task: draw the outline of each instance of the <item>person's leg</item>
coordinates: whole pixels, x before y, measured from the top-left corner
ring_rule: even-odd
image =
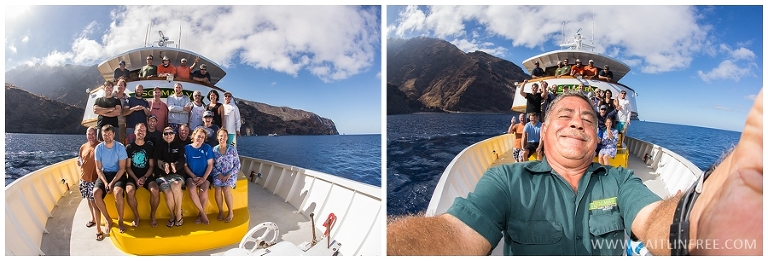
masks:
[[[197,185],[196,186],[192,178],[187,178],[186,181],[187,190],[189,191],[189,194],[194,206],[198,209],[199,213],[203,213],[203,209],[201,204]],[[196,217],[195,223],[198,224],[202,222],[202,218],[200,214]]]
[[[175,199],[174,194],[171,188],[170,180],[165,179],[165,176],[157,179],[159,189],[165,194],[166,202],[167,207],[170,213],[169,219],[166,225],[170,228],[174,226],[175,218]]]
[[[228,210],[228,215],[225,220],[225,223],[231,222],[234,216],[233,208],[233,204],[232,187],[228,186],[224,186],[224,196]]]
[[[136,184],[132,182],[128,182],[126,185],[125,193],[126,191],[127,202],[133,214],[134,218],[134,219],[131,224],[131,226],[136,227],[138,227],[140,220],[137,203],[136,196],[137,185]]]
[[[103,216],[105,220],[105,229],[107,233],[110,233],[111,227],[111,218],[108,213],[104,202],[104,199],[106,195],[106,188],[104,183],[100,179],[95,183],[94,196],[94,202],[98,210]],[[97,231],[101,234],[101,219],[97,217]]]
[[[209,224],[209,220],[205,212],[205,209],[207,205],[208,201],[208,191],[210,186],[210,182],[206,180],[204,183],[199,186],[198,191],[198,195],[200,202],[201,208],[198,210],[200,210],[200,214],[201,220],[203,224]]]
[[[124,197],[123,195],[124,189],[117,184],[119,183],[116,183],[112,191],[115,199],[115,205],[117,210],[118,218],[118,225],[119,231],[120,233],[124,233],[125,229],[125,225],[123,224],[124,208],[125,205],[124,201]]]
[[[175,213],[175,220],[176,226],[180,226],[183,224],[182,203],[183,194],[181,187],[181,181],[174,180],[171,184],[171,191],[172,189],[174,195]]]
[[[217,220],[221,221],[224,219],[223,210],[224,199],[223,198],[223,187],[218,186],[214,186],[214,192],[216,204],[218,208],[218,213]]]
[[[150,193],[150,208],[151,206],[150,215],[150,220],[152,228],[157,226],[156,215],[156,211],[159,205],[160,195],[159,196],[160,190],[158,184],[154,181],[148,181],[146,185],[144,186],[146,186]]]

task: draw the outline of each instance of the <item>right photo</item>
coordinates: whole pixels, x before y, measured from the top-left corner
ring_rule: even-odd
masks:
[[[763,6],[592,6],[386,6],[386,126],[387,256],[454,255],[615,255],[622,256],[681,255],[763,255],[763,123]]]

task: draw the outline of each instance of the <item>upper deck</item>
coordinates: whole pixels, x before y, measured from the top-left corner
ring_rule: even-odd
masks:
[[[98,65],[98,69],[102,76],[106,80],[113,80],[114,70],[119,67],[119,62],[122,60],[126,62],[126,69],[130,70],[132,73],[137,72],[146,64],[146,57],[150,55],[154,56],[154,65],[158,66],[162,60],[166,55],[174,66],[179,66],[181,58],[186,58],[188,67],[192,65],[196,57],[201,58],[192,71],[197,70],[201,64],[206,64],[207,70],[211,77],[211,85],[214,85],[224,77],[227,73],[218,64],[207,58],[191,51],[177,48],[165,47],[154,47],[145,47],[134,49],[118,55],[105,61]]]
[[[594,60],[594,65],[601,71],[604,65],[608,65],[611,72],[613,72],[613,81],[617,82],[630,71],[630,67],[622,62],[601,54],[584,50],[569,49],[565,50],[558,50],[549,52],[529,58],[521,63],[531,75],[535,66],[534,62],[538,61],[545,72],[545,75],[554,75],[557,68],[557,63],[565,59],[569,59],[569,66],[575,65],[575,59],[580,59],[583,65],[587,65],[589,60]]]

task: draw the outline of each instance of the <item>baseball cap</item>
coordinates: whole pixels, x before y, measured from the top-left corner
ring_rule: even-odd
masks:
[[[580,59],[576,59],[575,61],[576,63],[580,63],[581,62]]]
[[[156,118],[158,117],[153,114],[149,116],[148,119],[153,119],[154,118],[155,120],[159,120]]]
[[[124,65],[127,63],[123,60],[122,59],[119,63],[119,65]]]
[[[593,60],[589,60],[588,64],[589,63],[594,63],[594,61]]]
[[[601,104],[600,109],[607,109],[607,106],[606,105],[602,105]]]
[[[213,113],[210,111],[205,111],[203,115],[204,119],[206,117],[213,117]]]
[[[187,62],[187,59],[185,58],[183,58],[179,61],[183,62]]]
[[[165,61],[170,59],[166,56],[164,56],[162,60]]]
[[[537,64],[538,66],[539,62],[537,61],[536,60],[534,64]]]
[[[207,68],[206,64],[201,64],[199,68],[202,69],[207,69]]]

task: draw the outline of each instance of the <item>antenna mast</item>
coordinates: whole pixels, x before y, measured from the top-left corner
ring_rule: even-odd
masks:
[[[564,32],[565,23],[563,20],[562,25],[561,38],[562,36],[561,44],[565,44],[566,42]]]
[[[594,11],[594,7],[592,12],[593,18],[593,27],[591,43],[592,47],[592,51],[594,52],[594,45],[595,47],[594,41],[595,25],[595,20]]]

